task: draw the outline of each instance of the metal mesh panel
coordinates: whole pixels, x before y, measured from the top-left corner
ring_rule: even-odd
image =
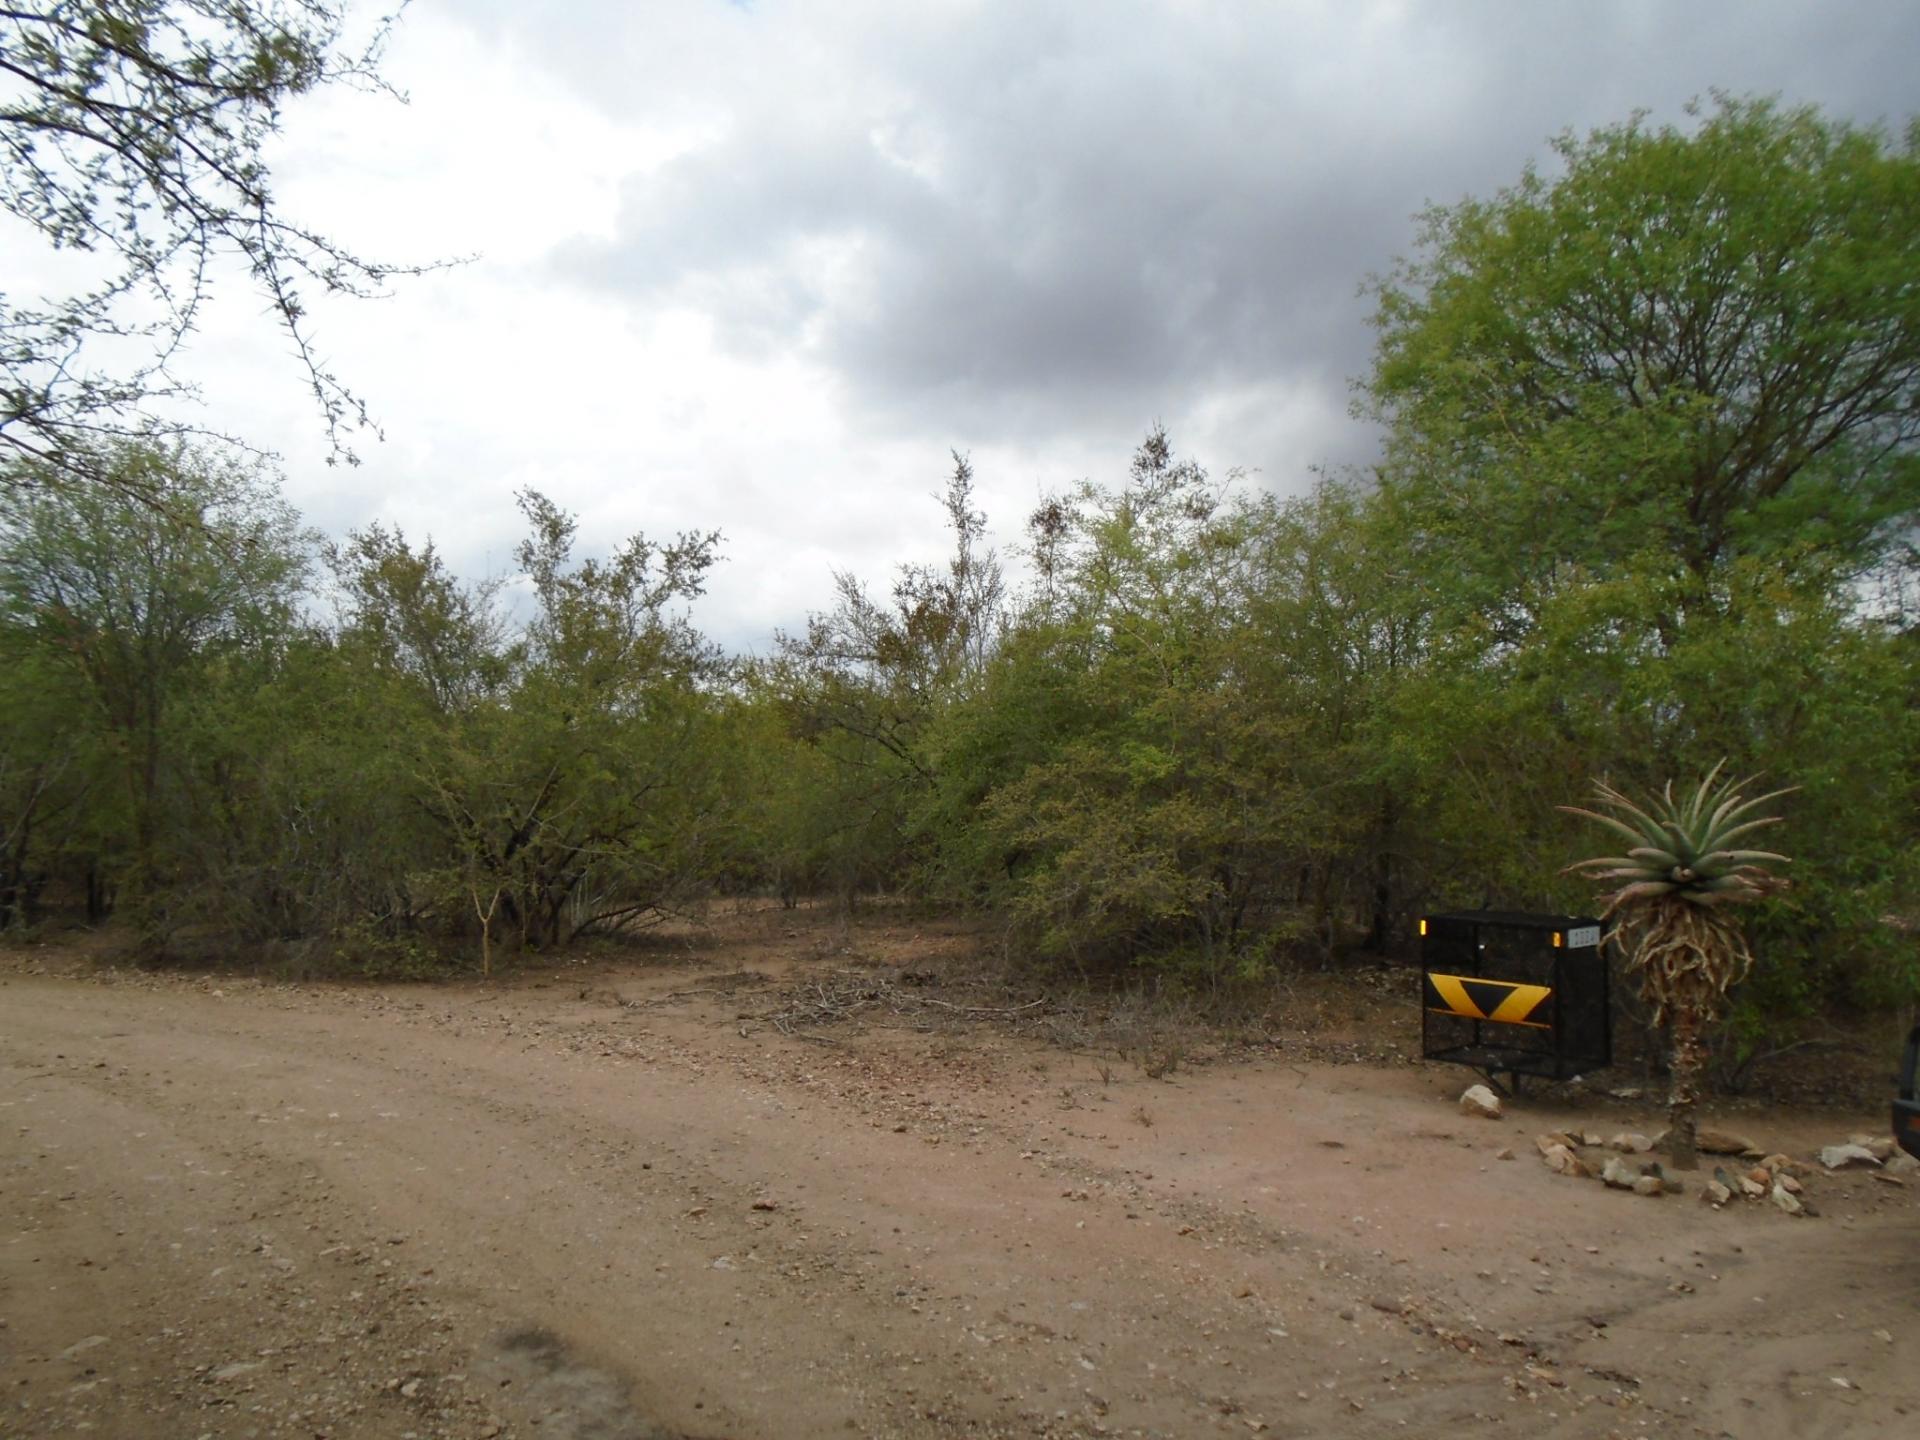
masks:
[[[1610,1024],[1606,966],[1595,945],[1589,942],[1598,938],[1598,922],[1578,917],[1488,911],[1431,916],[1422,921],[1423,1052],[1427,1058],[1466,1064],[1484,1071],[1564,1079],[1610,1063]]]

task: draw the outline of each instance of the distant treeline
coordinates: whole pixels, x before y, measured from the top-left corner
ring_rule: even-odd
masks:
[[[159,946],[278,942],[353,965],[557,947],[716,895],[913,895],[998,917],[1014,954],[1085,972],[1147,969],[1210,986],[1357,949],[1403,949],[1418,910],[1463,905],[1590,907],[1587,888],[1559,872],[1587,843],[1555,805],[1580,799],[1597,773],[1635,789],[1728,761],[1798,790],[1779,834],[1796,886],[1756,912],[1748,1015],[1782,1016],[1824,1001],[1911,1002],[1920,991],[1913,922],[1920,865],[1920,558],[1920,191],[1914,145],[1757,102],[1724,102],[1689,135],[1628,125],[1562,145],[1563,175],[1429,215],[1421,257],[1376,283],[1380,346],[1359,402],[1388,438],[1381,464],[1287,500],[1208,474],[1150,433],[1125,477],[1060,493],[1028,518],[1017,589],[989,545],[968,462],[958,458],[946,493],[951,559],[902,571],[879,593],[842,574],[833,605],[759,661],[724,656],[686,618],[720,541],[703,533],[580,556],[572,517],[528,493],[520,603],[449,573],[432,546],[377,526],[322,545],[253,466],[182,446],[126,446],[90,458],[112,483],[66,481],[58,461],[11,467],[0,503],[0,921],[28,924],[54,902],[120,914]]]

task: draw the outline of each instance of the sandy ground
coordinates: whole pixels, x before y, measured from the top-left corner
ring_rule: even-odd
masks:
[[[1920,1187],[1853,1172],[1806,1179],[1818,1218],[1792,1219],[1761,1203],[1711,1210],[1696,1195],[1644,1198],[1549,1173],[1532,1140],[1548,1128],[1658,1128],[1652,1111],[1602,1096],[1524,1100],[1495,1122],[1458,1113],[1464,1071],[1413,1064],[1328,1065],[1282,1037],[1263,1054],[1158,1078],[989,1024],[937,1027],[883,1010],[817,1031],[770,1023],[782,985],[847,970],[796,918],[773,915],[734,943],[695,953],[448,986],[300,986],[63,965],[51,949],[0,955],[0,1436],[602,1439],[666,1436],[1884,1436],[1920,1434]],[[1769,1147],[1805,1156],[1884,1115],[1745,1111],[1727,1118]],[[921,937],[902,925],[877,965],[910,965]]]

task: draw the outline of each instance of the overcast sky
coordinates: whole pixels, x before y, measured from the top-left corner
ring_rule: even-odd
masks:
[[[581,514],[584,543],[603,550],[627,533],[721,528],[727,555],[698,614],[716,639],[753,650],[828,601],[835,568],[884,584],[896,564],[944,552],[936,504],[953,448],[971,453],[998,541],[1013,543],[1040,493],[1083,479],[1118,480],[1144,431],[1164,421],[1180,451],[1284,493],[1301,490],[1317,466],[1365,463],[1375,439],[1348,414],[1349,382],[1369,361],[1365,279],[1411,249],[1417,210],[1508,185],[1556,132],[1615,123],[1637,109],[1680,123],[1685,102],[1716,87],[1817,103],[1835,115],[1898,127],[1919,109],[1920,7],[1891,3],[1554,3],[1210,3],[1206,0],[753,0],[414,0],[384,67],[411,103],[326,93],[296,103],[276,155],[280,199],[293,214],[384,260],[474,255],[464,267],[398,285],[391,300],[318,309],[320,346],[385,427],[357,470],[332,469],[284,343],[235,281],[195,347],[210,422],[281,452],[293,501],[330,532],[380,519],[434,540],[464,573],[504,572],[520,528],[512,493],[532,485]]]

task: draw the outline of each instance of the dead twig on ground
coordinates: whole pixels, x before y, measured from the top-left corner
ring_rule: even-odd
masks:
[[[1045,996],[1022,1005],[1006,1007],[970,1006],[957,1005],[930,997],[920,997],[921,1003],[957,1013],[981,1016],[1011,1017],[1034,1010],[1046,1003]]]
[[[702,987],[668,992],[664,995],[652,997],[642,1000],[620,1001],[624,1008],[639,1009],[700,995],[712,995],[727,996],[733,994],[732,990],[722,988]]]

